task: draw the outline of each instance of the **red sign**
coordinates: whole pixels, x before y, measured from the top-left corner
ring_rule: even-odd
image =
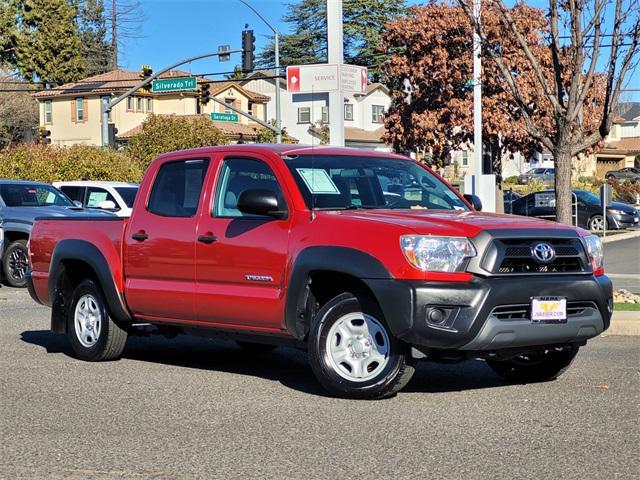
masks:
[[[300,92],[300,67],[287,67],[287,72],[288,92]]]

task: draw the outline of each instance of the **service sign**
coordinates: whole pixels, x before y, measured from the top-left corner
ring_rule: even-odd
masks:
[[[367,92],[368,72],[367,68],[353,65],[321,64],[309,65],[291,66],[287,67],[287,83],[289,92],[294,93],[312,93],[331,92],[341,90],[345,92],[364,94]]]

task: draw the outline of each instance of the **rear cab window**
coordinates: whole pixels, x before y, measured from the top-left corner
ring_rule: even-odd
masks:
[[[191,160],[178,160],[168,162],[160,166],[153,183],[147,206],[149,212],[156,215],[168,217],[193,217],[198,209],[203,185],[209,164],[209,159],[195,159]]]

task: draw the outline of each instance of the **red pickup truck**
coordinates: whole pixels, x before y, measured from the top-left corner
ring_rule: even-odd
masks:
[[[321,384],[336,395],[354,398],[380,398],[392,395],[409,382],[417,359],[449,362],[481,357],[502,377],[521,382],[554,379],[569,365],[581,345],[610,326],[613,287],[604,273],[601,241],[585,231],[542,220],[478,212],[481,206],[475,197],[464,198],[427,167],[399,155],[345,148],[268,145],[240,145],[179,151],[161,156],[148,168],[130,218],[37,219],[30,240],[28,286],[33,299],[52,308],[51,331],[67,334],[77,357],[92,361],[114,359],[122,353],[127,336],[144,327],[165,334],[187,333],[210,334],[236,340],[242,348],[264,351],[281,344],[307,348],[312,369]]]

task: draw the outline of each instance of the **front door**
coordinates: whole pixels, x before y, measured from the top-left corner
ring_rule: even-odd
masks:
[[[138,199],[125,240],[126,250],[126,291],[127,303],[135,316],[159,319],[179,319],[194,320],[195,256],[194,245],[204,183],[210,161],[206,159],[183,159],[167,161],[160,166],[147,199]]]
[[[215,184],[215,196],[209,211],[202,214],[198,227],[196,247],[196,309],[198,320],[228,326],[248,326],[268,332],[281,331],[283,322],[285,273],[291,213],[285,220],[245,214],[237,209],[237,202],[243,191],[250,189],[266,189],[275,192],[281,202],[280,210],[287,210],[287,201],[279,180],[267,157],[234,154],[223,159]]]

